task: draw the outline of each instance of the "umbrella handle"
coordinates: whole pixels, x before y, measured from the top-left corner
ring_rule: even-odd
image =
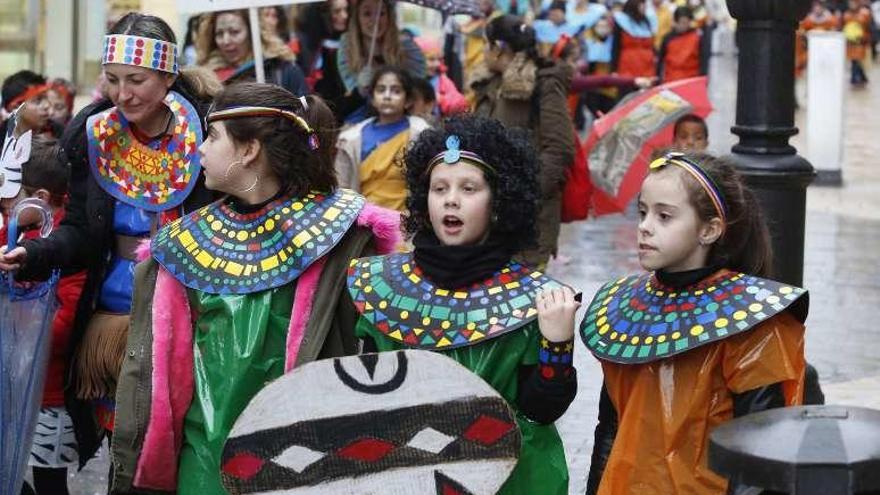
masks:
[[[7,240],[7,253],[17,246],[18,236],[18,220],[21,213],[27,209],[34,209],[38,210],[42,218],[42,223],[40,233],[40,237],[47,237],[51,232],[53,228],[53,219],[50,207],[43,201],[37,198],[28,198],[19,202],[14,208],[9,220]]]

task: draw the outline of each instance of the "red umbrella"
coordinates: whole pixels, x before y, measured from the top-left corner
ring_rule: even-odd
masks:
[[[668,83],[645,90],[620,103],[611,111],[596,121],[584,146],[586,151],[593,188],[591,199],[591,207],[595,215],[622,212],[633,197],[638,193],[643,179],[647,172],[652,153],[657,149],[669,146],[672,142],[674,122],[680,117],[692,113],[704,118],[713,110],[708,98],[707,77],[703,76]]]

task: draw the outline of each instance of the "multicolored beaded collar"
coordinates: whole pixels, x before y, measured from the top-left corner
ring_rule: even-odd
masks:
[[[163,139],[156,148],[140,142],[134,135],[129,123],[121,111],[115,107],[90,117],[87,122],[87,138],[89,158],[93,175],[103,190],[119,201],[153,212],[159,212],[176,207],[184,201],[194,187],[201,169],[198,148],[203,139],[202,125],[195,107],[180,94],[170,91],[163,100],[172,113],[172,134],[169,139]]]
[[[724,270],[700,283],[680,290],[675,290],[661,286],[652,274],[625,277],[605,285],[599,290],[589,307],[580,328],[582,340],[598,359],[627,364],[649,362],[669,357],[749,330],[764,321],[788,309],[801,321],[805,320],[808,307],[808,294],[806,290],[755,276]]]
[[[365,202],[364,197],[350,190],[340,189],[331,194],[313,192],[302,198],[277,199],[254,213],[245,214],[237,213],[226,202],[220,201],[204,207],[169,224],[159,231],[152,242],[151,250],[153,257],[179,281],[187,287],[214,294],[246,294],[282,286],[294,280],[314,262],[331,250],[341,239],[355,221]]]
[[[176,44],[170,42],[144,37],[120,34],[111,34],[104,37],[103,55],[102,64],[120,64],[136,66],[175,74],[179,72],[177,60],[178,56],[178,49]]]
[[[537,315],[535,296],[538,291],[563,286],[559,282],[512,261],[489,279],[460,291],[441,289],[432,284],[415,264],[411,253],[357,259],[352,261],[348,273],[348,288],[356,308],[380,332],[392,339],[414,348],[442,350],[468,346],[511,332],[535,320]]]

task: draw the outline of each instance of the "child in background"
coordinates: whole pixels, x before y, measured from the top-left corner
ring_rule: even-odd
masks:
[[[50,88],[43,76],[28,70],[22,70],[10,76],[4,80],[0,92],[4,112],[7,116],[15,112],[17,116],[15,124],[10,117],[0,124],[0,136],[6,136],[9,125],[15,125],[14,134],[16,139],[28,131],[33,131],[33,135],[42,134],[58,137],[63,129],[50,128],[50,106],[47,94]]]
[[[47,94],[50,105],[50,121],[63,129],[71,119],[76,91],[75,87],[71,82],[61,78],[55,78],[50,83],[50,88]]]
[[[467,111],[469,106],[465,98],[452,81],[446,74],[446,69],[442,60],[442,48],[436,40],[423,36],[415,38],[415,42],[425,54],[427,78],[434,89],[439,110],[441,116],[447,116],[455,113]]]
[[[370,103],[375,115],[341,133],[338,140],[335,166],[340,187],[348,188],[361,192],[370,201],[380,206],[400,211],[404,209],[407,194],[403,166],[403,155],[409,143],[416,139],[423,130],[429,127],[428,123],[420,117],[409,115],[413,100],[413,83],[408,73],[398,67],[384,66],[376,71],[369,87]]]
[[[699,152],[707,150],[708,144],[708,128],[704,119],[694,114],[688,114],[679,118],[674,125],[674,138],[672,148],[677,151],[688,152],[695,151]]]
[[[803,345],[808,302],[805,290],[767,279],[772,256],[769,234],[756,199],[730,162],[701,153],[670,153],[652,162],[638,198],[640,220],[637,233],[639,263],[648,273],[621,278],[603,285],[590,304],[580,329],[584,342],[602,364],[604,379],[587,493],[616,494],[634,493],[632,487],[650,487],[653,493],[693,493],[722,495],[739,491],[707,466],[708,441],[711,430],[730,419],[759,411],[801,404],[805,366]]]
[[[417,79],[413,81],[413,102],[411,110],[411,114],[422,118],[432,124],[438,120],[439,114],[436,98],[436,94],[434,88],[429,80],[425,79]]]
[[[676,9],[674,13],[674,22],[672,31],[665,36],[661,45],[657,59],[658,60],[657,75],[662,83],[699,76],[707,73],[708,57],[709,53],[704,48],[704,39],[701,32],[693,27],[693,12],[689,7],[683,6]]]
[[[843,15],[843,32],[847,42],[847,58],[851,64],[851,76],[850,81],[853,86],[860,87],[865,86],[868,82],[864,67],[864,63],[868,55],[868,49],[871,44],[871,13],[869,9],[862,6],[859,0],[849,0],[848,9]]]
[[[34,491],[39,495],[67,495],[67,466],[76,466],[78,458],[72,421],[64,406],[64,393],[68,348],[76,307],[86,276],[85,270],[80,272],[63,274],[58,284],[56,295],[59,305],[54,317],[51,329],[51,348],[42,401],[28,465],[33,468]],[[29,159],[21,167],[21,184],[12,189],[3,187],[0,204],[4,219],[8,219],[16,205],[25,198],[38,198],[51,207],[54,228],[58,226],[64,217],[69,173],[65,164],[58,159],[58,150],[54,141],[36,138],[33,142]],[[39,236],[41,218],[38,212],[25,208],[19,216],[19,230],[26,239]],[[0,234],[0,244],[7,245],[7,228],[5,224]]]

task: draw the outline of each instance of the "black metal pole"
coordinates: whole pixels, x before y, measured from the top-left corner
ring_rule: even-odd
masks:
[[[774,255],[773,278],[795,285],[802,285],[806,198],[806,188],[815,176],[814,168],[787,141],[799,131],[794,125],[794,102],[795,31],[798,23],[809,11],[811,0],[726,0],[730,13],[738,20],[737,31],[739,55],[736,124],[730,130],[739,137],[739,143],[733,146],[731,158],[757,196],[771,230]]]

